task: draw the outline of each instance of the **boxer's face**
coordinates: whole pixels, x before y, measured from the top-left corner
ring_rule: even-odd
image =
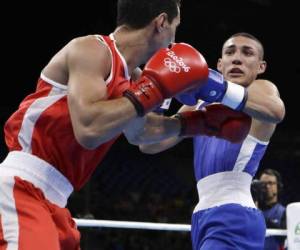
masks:
[[[218,62],[218,70],[224,75],[225,79],[238,84],[245,86],[245,87],[255,80],[258,75],[264,72],[266,68],[266,64],[262,57],[262,49],[260,44],[256,41],[246,37],[239,36],[231,38],[225,42],[222,51],[222,56]]]

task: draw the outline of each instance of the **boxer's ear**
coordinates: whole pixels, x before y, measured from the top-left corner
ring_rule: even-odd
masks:
[[[153,22],[155,25],[156,30],[159,34],[160,33],[164,30],[166,24],[165,24],[168,20],[168,15],[166,13],[162,13],[156,17],[153,21]]]
[[[261,74],[265,72],[267,65],[266,61],[262,60],[259,65],[258,74]]]

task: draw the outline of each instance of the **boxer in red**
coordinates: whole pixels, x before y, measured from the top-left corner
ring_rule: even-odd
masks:
[[[0,249],[53,250],[63,249],[67,250],[80,249],[80,235],[69,212],[65,207],[69,196],[74,189],[78,190],[84,185],[116,139],[133,119],[143,116],[160,105],[165,98],[171,97],[194,86],[199,80],[207,78],[208,70],[205,60],[199,52],[189,45],[181,43],[174,44],[176,29],[180,22],[180,0],[118,0],[118,25],[114,32],[108,36],[102,35],[92,35],[73,39],[57,53],[43,69],[35,91],[24,99],[15,113],[11,115],[5,125],[5,138],[9,153],[0,166]],[[145,65],[143,72],[138,69],[139,65]]]

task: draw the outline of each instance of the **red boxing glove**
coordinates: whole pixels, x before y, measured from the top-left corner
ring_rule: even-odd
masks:
[[[114,87],[111,93],[111,97],[112,99],[122,97],[124,93],[124,91],[125,91],[129,88],[134,84],[132,81],[133,80],[124,80],[120,82],[116,85]]]
[[[175,43],[169,48],[161,49],[151,58],[145,66],[141,77],[137,82],[124,92],[124,96],[131,100],[135,107],[139,116],[141,116],[157,107],[162,103],[164,99],[174,96],[191,88],[204,84],[208,76],[208,67],[204,58],[196,49],[189,45],[184,43]]]
[[[233,143],[237,143],[243,141],[249,133],[252,121],[251,117],[246,114],[242,112],[233,110],[221,104],[211,104],[207,106],[206,105],[205,110],[190,111],[179,113],[175,116],[181,120],[182,127],[180,135],[183,136],[189,136],[202,135],[215,136],[229,141]]]

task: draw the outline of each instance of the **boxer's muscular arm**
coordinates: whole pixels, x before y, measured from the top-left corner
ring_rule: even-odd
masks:
[[[229,141],[233,143],[239,143],[243,141],[248,135],[251,127],[251,117],[242,112],[233,110],[221,104],[214,104],[206,105],[205,109],[181,112],[174,116],[180,121],[180,128],[179,137],[192,137],[200,135],[213,136]],[[155,145],[147,146],[149,145],[144,145],[140,147],[143,152],[154,153],[159,152],[168,148],[174,145],[180,141],[177,136],[172,138]]]
[[[121,132],[129,120],[136,116],[136,110],[130,101],[124,97],[112,100],[107,100],[107,90],[105,80],[109,74],[111,65],[111,58],[108,50],[105,45],[100,44],[93,36],[73,40],[68,46],[66,58],[69,76],[68,83],[68,104],[74,133],[77,140],[83,147],[91,149],[96,147],[112,138]]]
[[[271,82],[266,80],[256,80],[247,88],[248,94],[248,98],[245,106],[243,111],[255,119],[263,122],[276,124],[282,121],[284,117],[285,113],[285,109],[283,101],[280,98],[278,90],[275,85]]]
[[[174,136],[171,137],[166,139],[165,139],[160,142],[151,144],[140,144],[139,147],[140,151],[147,154],[154,154],[165,151],[166,150],[176,145],[184,139],[184,137]]]
[[[218,72],[211,69],[210,68],[208,80],[205,84],[190,91],[179,94],[177,98],[181,103],[189,105],[193,104],[194,105],[199,98],[210,103],[219,102],[235,110],[242,110],[255,119],[265,122],[273,123],[275,124],[281,122],[285,114],[284,104],[280,98],[276,87],[272,82],[265,80],[256,80],[246,89],[240,85],[224,80],[224,77]],[[214,92],[214,96],[210,94]]]
[[[285,113],[285,107],[283,102],[280,98],[279,93],[275,85],[269,81],[265,80],[255,80],[248,88],[248,99],[244,109],[244,112],[252,116],[252,124],[250,134],[251,135],[260,140],[265,142],[269,141],[275,130],[277,123],[281,122],[284,117]]]
[[[181,127],[180,122],[177,118],[162,116],[164,115],[159,115],[155,113],[150,113],[145,116],[140,118],[138,118],[133,120],[124,131],[125,136],[130,143],[135,145],[144,144],[148,144],[158,142],[167,138],[178,135],[180,131]]]
[[[93,39],[85,37],[77,39],[70,44],[67,59],[69,78],[69,96],[68,101],[70,113],[75,135],[80,144],[88,148],[94,148],[105,142],[124,130],[126,123],[137,115],[142,116],[159,106],[164,99],[175,95],[180,92],[190,88],[194,85],[196,79],[205,79],[208,74],[208,70],[206,62],[202,55],[190,45],[182,43],[178,44],[172,44],[171,48],[161,49],[148,61],[143,70],[143,76],[135,84],[129,85],[123,94],[128,100],[124,98],[117,99],[110,101],[106,101],[106,87],[104,79],[109,74],[109,67],[105,66],[109,59],[109,52],[103,44],[100,50],[100,45]],[[189,65],[182,64],[176,61],[178,65],[183,68],[178,74],[170,71],[166,71],[163,63],[164,57],[174,55],[182,57],[183,62],[188,59]]]
[[[181,125],[179,120],[175,118],[171,117],[166,117],[151,113],[143,118],[138,118],[133,121],[124,132],[125,135],[129,142],[136,145],[139,145],[140,150],[145,153],[154,154],[165,150],[174,146],[184,138],[178,136],[181,129]],[[178,111],[181,112],[195,109],[196,107],[184,106]]]

